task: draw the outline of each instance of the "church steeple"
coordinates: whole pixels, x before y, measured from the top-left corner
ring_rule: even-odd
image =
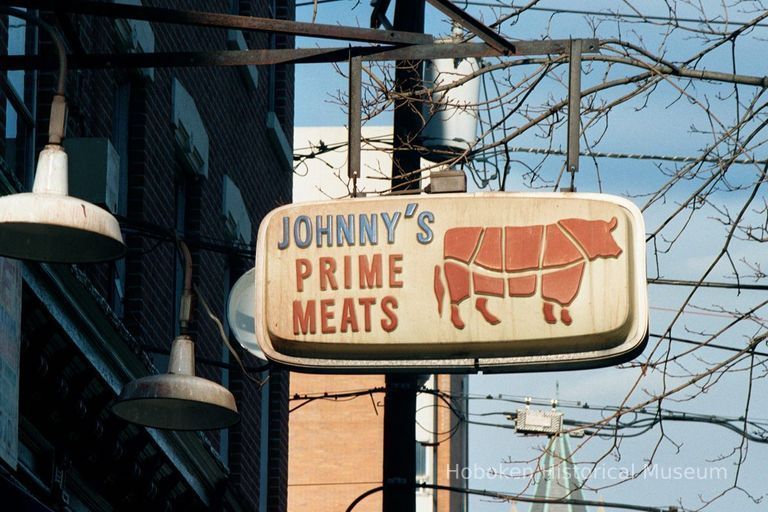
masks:
[[[542,472],[539,476],[534,497],[551,499],[564,498],[576,500],[584,500],[583,494],[580,489],[581,483],[578,478],[569,442],[569,436],[565,434],[559,434],[549,438],[549,442],[541,463]],[[529,512],[587,512],[586,506],[570,504],[534,503]]]

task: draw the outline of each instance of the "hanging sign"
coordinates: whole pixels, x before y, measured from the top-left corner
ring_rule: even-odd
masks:
[[[641,351],[647,339],[648,316],[645,267],[644,224],[639,210],[626,199],[599,194],[563,193],[516,194],[494,193],[399,196],[298,204],[278,208],[266,216],[260,226],[256,258],[255,329],[259,347],[269,359],[294,367],[329,371],[374,372],[396,369],[451,371],[521,371],[605,366],[629,359]]]

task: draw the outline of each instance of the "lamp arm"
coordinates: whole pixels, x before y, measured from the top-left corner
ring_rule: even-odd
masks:
[[[52,102],[49,126],[49,144],[60,145],[64,137],[67,111],[65,97],[65,90],[67,67],[67,62],[65,44],[63,39],[57,31],[53,27],[38,16],[22,10],[5,6],[0,6],[0,12],[10,16],[22,19],[35,24],[43,29],[49,34],[55,45],[59,62],[59,71],[56,91]]]

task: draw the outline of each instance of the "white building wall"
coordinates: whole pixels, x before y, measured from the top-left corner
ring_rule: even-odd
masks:
[[[294,157],[315,153],[315,157],[294,161],[294,175],[293,202],[302,202],[338,199],[351,196],[351,184],[347,174],[347,127],[296,127],[294,131]],[[363,126],[362,130],[361,177],[358,181],[358,190],[364,193],[381,192],[389,189],[392,163],[391,155],[384,150],[392,147],[385,142],[392,139],[392,127]],[[331,149],[328,151],[321,149],[323,145]]]
[[[423,478],[417,477],[417,483],[436,484],[435,471],[437,433],[438,427],[436,419],[437,405],[437,395],[420,392],[417,396],[416,409],[416,430],[415,437],[417,444],[417,451],[422,450],[426,451],[425,462],[425,472]],[[430,489],[419,489],[416,494],[416,512],[435,512],[435,491]],[[431,375],[425,384],[425,387],[435,389],[435,376]],[[418,443],[425,443],[433,446],[425,446]]]

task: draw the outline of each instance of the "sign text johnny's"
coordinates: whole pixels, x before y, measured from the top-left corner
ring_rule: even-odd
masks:
[[[282,216],[282,236],[277,247],[282,251],[294,245],[298,248],[369,247],[368,252],[356,255],[344,254],[337,257],[321,251],[314,258],[300,257],[295,259],[295,290],[299,297],[304,295],[305,287],[320,290],[320,294],[294,300],[292,305],[293,335],[346,333],[371,332],[379,329],[387,334],[398,328],[397,310],[399,306],[397,295],[392,293],[383,296],[371,295],[372,290],[394,290],[403,288],[402,277],[404,254],[378,252],[379,242],[396,247],[397,229],[401,219],[413,219],[419,203],[408,203],[403,211],[353,214],[319,215],[299,215],[293,219],[287,215]],[[415,218],[417,225],[416,241],[420,244],[430,244],[434,238],[429,224],[435,219],[430,211],[421,211]],[[345,290],[345,295],[338,303],[336,298],[323,298],[327,293]]]
[[[493,194],[392,197],[291,205],[273,211],[262,222],[257,246],[256,299],[257,338],[267,356],[288,365],[334,371],[380,371],[384,369],[513,370],[599,366],[626,359],[642,348],[647,335],[647,308],[642,217],[630,202],[609,195],[569,194]]]

